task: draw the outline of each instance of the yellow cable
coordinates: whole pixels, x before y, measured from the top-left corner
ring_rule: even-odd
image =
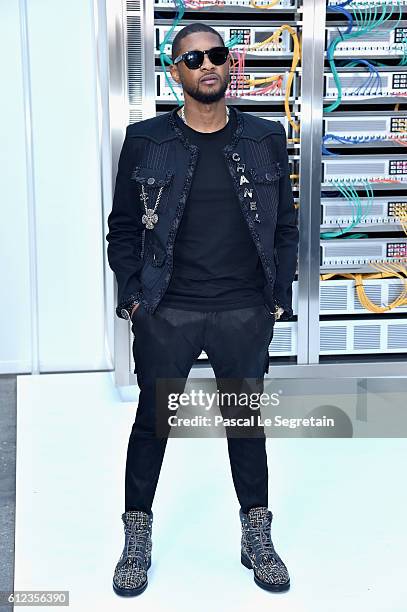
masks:
[[[403,230],[407,236],[407,203],[399,203],[394,206],[395,217],[396,215],[399,219]]]
[[[272,8],[280,2],[280,0],[272,0],[274,1],[266,5],[257,5],[255,1],[256,0],[250,0],[250,3],[251,7],[259,9],[265,9]]]
[[[368,273],[364,274],[358,273],[354,274],[350,273],[336,273],[320,274],[320,280],[328,280],[336,276],[354,280],[357,296],[361,305],[368,310],[375,313],[382,313],[393,309],[399,306],[407,305],[407,258],[403,258],[402,262],[394,262],[390,261],[384,262],[370,262],[371,266],[383,271],[378,273]],[[366,294],[365,288],[363,282],[368,279],[394,278],[396,277],[403,281],[403,288],[399,296],[386,306],[380,306],[372,302]]]
[[[264,40],[254,44],[245,47],[246,51],[255,50],[270,43],[271,42],[277,44],[281,34],[284,30],[288,30],[294,42],[293,59],[289,74],[287,78],[287,82],[284,102],[285,112],[289,122],[295,132],[300,132],[300,122],[296,123],[292,117],[289,105],[289,99],[296,68],[301,59],[301,43],[296,30],[287,24],[284,24],[274,32],[271,36]],[[277,75],[272,77],[257,79],[244,79],[244,83],[251,85],[262,84],[280,79],[282,75]],[[275,5],[277,2],[271,4],[263,7],[255,6],[252,1],[252,6],[255,8],[267,8]]]

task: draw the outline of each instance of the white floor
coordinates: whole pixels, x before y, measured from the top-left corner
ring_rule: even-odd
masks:
[[[274,515],[271,532],[275,546],[287,565],[291,576],[291,590],[280,594],[265,592],[254,584],[251,571],[240,564],[240,526],[237,501],[232,482],[225,439],[169,439],[153,508],[154,513],[152,562],[147,590],[137,598],[119,598],[111,588],[112,573],[123,547],[124,468],[128,437],[136,409],[135,402],[121,402],[110,373],[18,376],[17,441],[17,490],[15,590],[69,590],[71,612],[132,610],[161,612],[240,611],[271,609],[275,612],[359,612],[363,610],[401,612],[407,610],[406,551],[406,487],[407,443],[405,439],[267,439],[270,480],[270,507]],[[51,610],[57,607],[37,606],[35,610]]]

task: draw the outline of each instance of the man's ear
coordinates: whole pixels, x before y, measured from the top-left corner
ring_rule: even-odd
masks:
[[[171,65],[170,68],[170,72],[172,77],[175,82],[180,83],[179,75],[177,67],[173,65]]]

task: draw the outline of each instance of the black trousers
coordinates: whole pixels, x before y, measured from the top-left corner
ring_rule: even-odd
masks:
[[[152,315],[140,304],[132,318],[133,344],[133,354],[140,393],[138,405],[128,444],[125,480],[125,510],[140,510],[150,513],[158,481],[167,442],[168,436],[158,437],[156,433],[156,378],[178,379],[177,393],[183,391],[192,366],[203,350],[207,354],[216,377],[218,390],[226,389],[229,378],[236,388],[236,380],[257,379],[257,392],[263,392],[264,375],[268,368],[268,347],[273,335],[274,317],[266,304],[253,307],[214,312],[188,311],[159,305]],[[256,434],[249,437],[231,437],[225,427],[233,482],[240,505],[244,513],[254,506],[268,506],[268,472],[265,435]]]

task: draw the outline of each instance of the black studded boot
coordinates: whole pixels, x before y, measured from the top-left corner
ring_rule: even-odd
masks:
[[[129,596],[137,595],[143,592],[146,588],[148,583],[147,578],[147,571],[151,564],[151,559],[152,541],[151,537],[153,517],[153,511],[149,514],[142,511],[131,510],[127,511],[122,514],[122,520],[124,524],[125,538],[125,544],[120,558],[114,570],[113,583],[113,589],[118,595]]]
[[[271,522],[273,517],[272,512],[267,509],[267,507],[261,506],[249,509],[247,514],[243,513],[242,509],[239,510],[242,530],[241,543],[241,563],[246,567],[254,570],[254,580],[258,586],[264,589],[272,591],[283,591],[289,589],[290,585],[290,580],[287,568],[282,560],[275,550],[270,533]]]

